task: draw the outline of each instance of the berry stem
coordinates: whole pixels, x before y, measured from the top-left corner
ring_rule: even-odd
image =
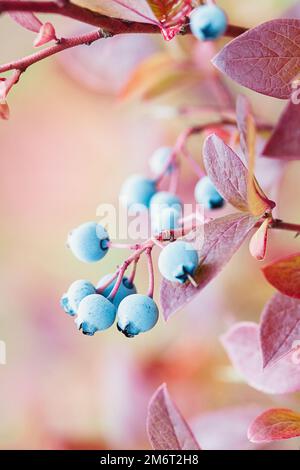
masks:
[[[146,253],[148,261],[149,282],[149,287],[147,295],[151,298],[153,298],[154,292],[154,272],[152,254],[152,248],[154,247],[149,247],[148,249],[147,247]]]
[[[109,280],[105,282],[102,286],[96,289],[96,291],[99,295],[100,294],[117,278],[119,271],[117,270],[110,278]]]
[[[192,156],[191,154],[186,147],[183,147],[181,151],[182,155],[185,157],[192,169],[199,179],[201,179],[204,175],[205,177],[205,173],[200,166],[195,160]]]
[[[134,264],[129,278],[128,279],[129,283],[132,284],[133,284],[135,278],[138,262],[140,258],[140,256],[139,256],[134,260]]]

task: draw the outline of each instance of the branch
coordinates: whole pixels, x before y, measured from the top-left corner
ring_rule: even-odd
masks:
[[[107,37],[106,33],[100,29],[85,34],[70,38],[66,39],[60,39],[58,43],[54,45],[20,59],[4,64],[0,66],[0,74],[11,70],[17,70],[23,73],[29,66],[55,54],[67,49],[80,45],[89,45],[101,38]]]
[[[49,1],[36,1],[0,0],[0,13],[11,11],[25,11],[39,13],[48,13],[61,15],[95,26],[102,28],[113,34],[146,33],[161,33],[160,27],[154,24],[129,21],[109,17],[99,13],[71,3],[67,0]],[[225,34],[230,37],[236,37],[247,31],[247,29],[237,26],[229,25]],[[186,26],[181,34],[191,34],[190,28]]]

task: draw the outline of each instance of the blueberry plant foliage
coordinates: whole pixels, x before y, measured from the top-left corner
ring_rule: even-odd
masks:
[[[122,34],[145,34],[160,34],[167,42],[192,33],[199,42],[214,41],[224,36],[232,39],[218,52],[212,62],[216,68],[212,75],[224,102],[216,99],[212,107],[198,107],[197,111],[218,116],[204,124],[196,122],[181,133],[172,148],[166,147],[157,150],[150,160],[152,176],[135,175],[126,181],[121,190],[121,199],[129,209],[136,205],[150,213],[152,236],[145,242],[129,245],[112,243],[105,228],[95,222],[84,223],[69,233],[68,244],[75,257],[85,262],[100,261],[110,249],[129,248],[132,252],[117,269],[94,285],[86,280],[75,281],[61,299],[62,307],[75,321],[79,330],[90,336],[111,326],[116,321],[118,329],[129,338],[153,329],[158,319],[159,311],[154,298],[154,276],[153,249],[160,250],[159,267],[163,276],[160,292],[160,304],[165,320],[201,293],[202,289],[219,274],[243,243],[248,240],[250,255],[262,262],[265,258],[271,230],[284,230],[300,234],[300,225],[282,221],[274,216],[275,202],[269,197],[263,181],[259,182],[254,171],[260,159],[257,154],[284,162],[300,159],[300,100],[298,75],[300,71],[300,20],[294,9],[288,18],[273,19],[248,30],[229,23],[228,16],[213,0],[44,0],[0,0],[0,12],[8,14],[18,25],[34,34],[33,46],[41,49],[25,57],[0,65],[0,114],[3,120],[9,118],[8,95],[28,68],[42,60],[67,50]],[[221,341],[234,367],[249,385],[266,394],[287,394],[300,392],[300,253],[291,254],[263,267],[262,271],[267,281],[278,290],[263,311],[260,323],[238,323],[222,336]],[[147,427],[151,444],[156,449],[179,449],[200,450],[200,445],[163,385],[155,393],[149,405]],[[143,89],[141,97],[148,100],[169,90],[175,84],[192,79],[197,81],[206,69],[203,63],[196,70],[191,62],[175,63],[171,57],[154,54],[137,68],[122,91],[124,97]],[[279,408],[264,411],[250,424],[247,438],[256,443],[300,437],[300,411]],[[286,100],[287,104],[276,126],[262,120],[253,112],[249,99],[240,94],[235,101],[222,78],[224,74],[241,86],[275,99]],[[198,178],[194,199],[205,209],[204,217],[197,212],[183,218],[181,198],[177,195],[181,160],[185,160]],[[54,23],[41,21],[40,16],[45,13],[63,16],[90,25],[91,31],[72,37],[58,37]],[[146,256],[149,273],[149,289],[145,295],[137,292],[134,282],[139,260]],[[206,137],[203,147],[203,165],[195,160],[188,147],[191,137],[201,135]],[[192,115],[195,110],[187,106],[177,111],[179,115]],[[217,211],[226,204],[231,208],[226,215],[216,216]],[[258,142],[267,135],[262,152],[258,152]],[[149,74],[158,79],[148,83]]]

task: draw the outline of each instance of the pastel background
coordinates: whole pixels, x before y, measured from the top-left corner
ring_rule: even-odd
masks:
[[[90,338],[78,333],[73,322],[60,309],[59,298],[73,280],[87,278],[95,282],[122,261],[124,254],[113,251],[100,263],[87,266],[74,259],[65,245],[67,232],[81,222],[96,219],[96,207],[102,202],[117,204],[119,186],[131,172],[148,172],[147,160],[157,145],[174,143],[178,132],[197,119],[172,118],[161,111],[179,103],[202,103],[195,90],[180,89],[150,102],[142,103],[136,99],[119,101],[114,94],[133,65],[107,51],[101,57],[101,48],[95,45],[78,51],[81,62],[75,65],[72,54],[51,59],[29,68],[9,97],[11,120],[0,124],[1,159],[0,178],[1,231],[0,337],[7,345],[7,365],[0,365],[0,449],[128,449],[149,448],[145,428],[146,407],[150,397],[158,385],[165,381],[183,413],[209,447],[216,445],[247,447],[245,423],[255,417],[257,410],[277,406],[300,407],[299,396],[271,397],[255,391],[242,382],[231,367],[218,338],[236,320],[257,320],[272,291],[261,276],[258,263],[251,259],[246,245],[217,279],[189,306],[166,323],[162,319],[153,331],[129,341],[114,328]],[[229,13],[231,22],[250,26],[279,15],[294,2],[280,0],[220,1]],[[4,15],[0,20],[1,63],[31,52],[32,34],[23,30]],[[299,163],[291,163],[285,170],[278,197],[280,216],[286,220],[300,223],[299,206]],[[235,444],[226,443],[226,426],[221,440],[215,444],[217,424],[207,413],[237,406],[248,414],[242,420],[240,410],[227,412],[232,426],[237,433]],[[284,103],[251,93],[257,113],[273,121],[279,115]],[[300,247],[290,234],[272,233],[268,259]],[[165,48],[160,39],[144,38],[143,54],[150,54],[158,48]],[[71,33],[78,24],[52,17],[59,33]],[[142,263],[138,277],[138,286],[141,291],[147,290],[147,269]],[[194,179],[185,167],[183,188],[194,185]],[[201,159],[201,141],[194,141],[194,154]],[[290,448],[297,448],[295,441],[285,444]],[[144,56],[137,47],[137,61]],[[176,55],[176,47],[171,43],[172,53]]]

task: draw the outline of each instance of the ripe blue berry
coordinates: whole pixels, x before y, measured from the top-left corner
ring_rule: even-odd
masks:
[[[184,241],[176,241],[169,244],[161,251],[158,262],[159,269],[164,278],[168,279],[169,281],[183,283],[188,279],[188,275],[194,276],[193,275],[197,268],[199,261],[197,251],[193,248],[191,244]]]
[[[204,5],[196,8],[192,13],[190,19],[190,27],[192,32],[196,38],[203,41],[210,40],[214,40],[222,36],[225,32],[227,28],[228,22],[227,17],[225,13],[222,9],[215,5]]]
[[[181,213],[172,207],[168,207],[155,214],[151,219],[151,226],[153,234],[159,234],[164,231],[174,230],[180,227],[180,223],[179,222],[181,218]]]
[[[65,311],[67,313],[72,316],[76,314],[80,303],[82,299],[89,295],[96,293],[96,290],[92,283],[86,280],[77,280],[72,283],[67,292],[67,293],[62,296],[61,301],[61,305]]]
[[[107,299],[103,296],[98,294],[93,294],[87,296],[80,302],[78,310],[78,315],[75,321],[79,330],[81,329],[83,334],[93,336],[95,332],[107,329],[114,323],[116,315],[116,307]]]
[[[84,262],[95,262],[100,260],[106,255],[108,248],[109,237],[107,232],[102,225],[98,224],[95,222],[88,222],[81,225],[72,231],[70,233],[68,237],[68,245],[75,256],[80,260]]]
[[[222,196],[218,192],[208,176],[205,176],[199,180],[195,188],[195,193],[194,191],[196,201],[200,204],[204,205],[205,209],[215,209],[223,207],[225,202]]]
[[[153,328],[157,322],[159,314],[158,308],[153,299],[145,295],[136,294],[126,297],[120,304],[117,316],[117,326],[119,330],[123,332],[126,337],[133,337],[139,334],[147,331]]]
[[[150,168],[154,175],[159,175],[165,170],[167,163],[170,159],[173,149],[169,147],[164,146],[157,149],[152,155],[149,161],[149,164]],[[170,164],[167,169],[168,174],[172,172],[173,170],[173,166],[174,165]]]
[[[134,284],[129,281],[127,277],[124,276],[116,294],[113,299],[112,302],[117,309],[122,300],[129,295],[136,294],[136,288]],[[108,297],[112,290],[116,282],[115,278],[101,293],[104,297]],[[113,275],[109,274],[100,279],[97,285],[97,289],[106,284]]]
[[[121,201],[123,205],[129,208],[136,205],[141,205],[148,209],[150,201],[156,191],[156,185],[154,180],[148,179],[143,176],[139,175],[133,175],[125,181],[121,189],[120,196]]]

